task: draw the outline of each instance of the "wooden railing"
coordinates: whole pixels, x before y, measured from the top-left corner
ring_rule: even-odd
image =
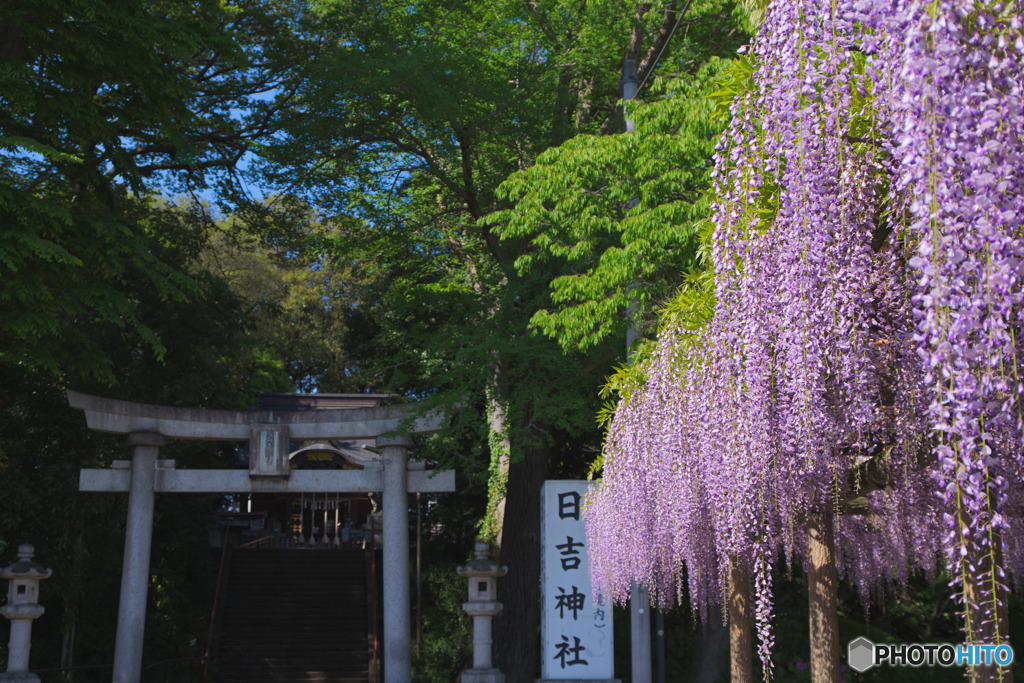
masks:
[[[222,541],[222,550],[218,570],[210,618],[206,648],[202,661],[202,674],[203,680],[209,680],[209,668],[211,660],[213,643],[215,632],[218,608],[223,581],[225,565],[228,549],[228,528],[225,526]]]
[[[262,537],[252,540],[240,545],[238,545],[236,549],[258,548],[269,548],[273,547],[274,535],[267,535]]]
[[[166,682],[197,681],[204,664],[203,657],[186,657],[162,660],[145,666],[142,671],[141,680],[149,683]],[[30,672],[46,680],[58,680],[52,674],[59,674],[59,680],[64,681],[74,680],[83,683],[109,681],[113,667],[113,663],[94,665],[75,665],[71,666],[34,669]]]
[[[113,663],[96,665],[78,665],[59,667],[32,669],[31,673],[41,677],[45,680],[55,680],[47,675],[48,674],[58,673],[61,681],[73,680],[77,681],[90,682],[94,681],[101,682],[110,680]]]
[[[183,681],[194,681],[201,672],[205,679],[206,673],[207,657],[202,657],[166,659],[146,666],[143,670],[142,680],[151,683],[177,683]]]
[[[372,644],[372,655],[370,668],[371,682],[376,683],[380,682],[380,650],[377,595],[377,580],[378,570],[376,549],[371,545],[370,554],[370,571],[369,600],[371,616]]]

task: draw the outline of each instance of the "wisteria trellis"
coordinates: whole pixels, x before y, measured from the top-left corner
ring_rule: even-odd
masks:
[[[807,514],[834,514],[839,572],[857,584],[864,597],[889,581],[904,581],[911,566],[931,570],[943,556],[965,611],[967,640],[1004,639],[995,618],[1008,572],[1022,576],[1019,537],[1023,471],[1021,354],[1024,193],[1024,40],[1020,2],[861,0],[784,0],[771,3],[748,55],[754,69],[750,90],[732,104],[732,119],[716,155],[713,254],[717,305],[711,322],[693,330],[668,322],[646,369],[647,381],[620,402],[607,439],[603,486],[590,502],[587,514],[594,580],[622,602],[633,579],[643,580],[657,602],[668,603],[678,594],[685,564],[690,599],[703,616],[722,598],[729,563],[742,563],[753,576],[762,661],[770,664],[771,563],[801,555]],[[864,495],[867,514],[843,515],[846,500]]]

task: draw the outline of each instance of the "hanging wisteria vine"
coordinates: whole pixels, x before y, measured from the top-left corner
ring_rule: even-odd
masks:
[[[1009,479],[1020,481],[1021,451],[1020,382],[1017,366],[1021,317],[1021,228],[1024,205],[1024,47],[1020,6],[1014,3],[938,3],[906,20],[871,11],[863,20],[878,27],[880,62],[895,63],[889,97],[880,102],[892,126],[889,145],[898,169],[897,188],[909,198],[908,231],[917,241],[917,254],[909,261],[920,277],[913,305],[919,321],[916,338],[931,392],[930,420],[937,435],[938,476],[947,529],[945,544],[950,569],[966,611],[968,641],[1002,637],[995,619],[1006,574],[999,560],[1001,535],[1008,531]]]
[[[730,564],[742,563],[754,578],[757,626],[766,674],[770,671],[771,564],[803,555],[807,515],[825,515],[834,520],[839,572],[857,585],[865,599],[888,582],[905,582],[910,566],[932,571],[943,551],[964,608],[967,640],[1006,638],[996,624],[1007,568],[1019,569],[1021,488],[1008,486],[1024,473],[1021,359],[1024,186],[1024,37],[1020,4],[1002,2],[881,0],[787,0],[771,3],[746,58],[753,69],[750,87],[732,103],[731,120],[716,153],[712,250],[716,305],[712,321],[698,329],[668,322],[645,369],[647,380],[621,400],[607,439],[604,481],[587,508],[594,580],[619,600],[626,600],[631,580],[641,580],[662,605],[686,593],[703,618],[723,598]],[[863,503],[854,513],[846,508],[853,498]]]

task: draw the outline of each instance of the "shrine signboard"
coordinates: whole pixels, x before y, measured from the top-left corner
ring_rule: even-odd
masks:
[[[574,680],[611,680],[613,676],[613,627],[610,601],[591,587],[583,510],[583,499],[593,481],[545,481],[541,493],[541,585],[543,593],[542,608],[542,662],[541,677],[543,681]]]
[[[249,458],[250,475],[254,477],[288,477],[290,473],[289,456],[289,435],[288,424],[277,424],[273,425],[261,424],[251,426],[250,444],[251,450]]]

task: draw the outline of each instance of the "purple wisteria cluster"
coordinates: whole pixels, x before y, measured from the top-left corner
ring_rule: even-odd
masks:
[[[667,323],[646,369],[647,381],[621,400],[607,439],[603,485],[591,498],[587,514],[594,581],[623,602],[634,579],[643,582],[661,605],[687,595],[703,618],[724,598],[730,564],[741,564],[753,579],[761,659],[770,664],[771,565],[804,556],[806,520],[813,514],[834,524],[838,572],[856,584],[863,596],[906,578],[912,567],[932,571],[943,552],[970,609],[991,623],[1007,568],[1020,569],[1020,486],[1024,468],[1021,358],[1024,189],[1024,43],[1020,7],[1011,3],[886,0],[786,0],[771,3],[749,53],[756,67],[750,89],[733,103],[732,120],[716,153],[713,253],[717,307],[711,322],[697,330]]]
[[[920,8],[909,2],[904,10],[917,10],[894,19],[875,9],[864,20],[878,27],[877,61],[899,66],[890,70],[891,90],[878,100],[880,113],[891,127],[888,142],[896,167],[896,189],[908,198],[907,230],[916,242],[916,253],[908,262],[918,278],[912,304],[918,323],[914,341],[924,366],[938,466],[936,478],[942,499],[948,564],[966,610],[968,639],[981,640],[987,628],[991,637],[1003,639],[994,620],[1007,577],[999,557],[1008,555],[1004,538],[1013,536],[1007,517],[1020,517],[1020,485],[1012,502],[1009,481],[1021,482],[1021,386],[1017,365],[1020,351],[1024,201],[1024,41],[1020,8],[1016,3],[938,2]]]

